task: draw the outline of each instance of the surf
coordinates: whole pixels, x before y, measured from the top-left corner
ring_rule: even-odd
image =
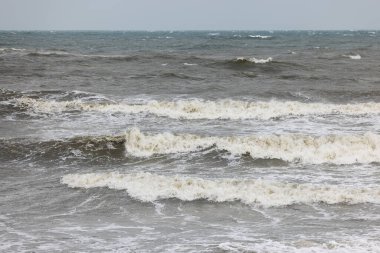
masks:
[[[138,128],[134,128],[126,132],[126,139],[125,146],[127,155],[138,157],[147,157],[160,154],[166,154],[196,152],[213,147],[218,150],[223,150],[237,156],[248,155],[255,159],[279,159],[284,161],[296,163],[317,164],[327,163],[336,164],[344,164],[367,163],[380,162],[380,136],[373,133],[368,133],[361,135],[334,135],[316,136],[301,134],[297,134],[234,136],[201,136],[190,134],[173,134],[168,132],[156,134],[155,135],[142,133]]]
[[[59,101],[44,99],[38,99],[27,97],[22,97],[6,102],[22,109],[27,109],[35,113],[58,113],[72,111],[87,111],[105,113],[113,113],[117,112],[129,114],[147,113],[162,117],[166,117],[176,119],[211,119],[209,120],[220,119],[238,120],[247,119],[259,119],[266,120],[280,117],[295,116],[320,115],[373,115],[380,114],[380,103],[371,102],[346,104],[312,103],[307,103],[295,101],[280,101],[276,100],[266,101],[244,101],[228,99],[212,100],[192,99],[172,101],[164,101],[150,100],[139,104],[135,103],[121,102],[110,103],[110,102],[83,101],[79,99],[68,101]]]
[[[121,190],[126,190],[129,196],[141,202],[151,202],[164,199],[178,199],[184,201],[206,200],[213,202],[228,202],[239,201],[245,204],[267,207],[275,207],[286,206],[296,204],[310,204],[315,203],[338,204],[380,203],[380,187],[360,187],[340,185],[327,185],[292,183],[272,181],[260,179],[229,178],[219,179],[205,179],[197,177],[186,177],[177,175],[171,176],[166,176],[143,172],[139,173],[125,174],[117,172],[109,172],[106,173],[70,174],[64,175],[61,179],[61,183],[67,185],[72,188],[81,188],[88,189],[100,187],[106,187],[110,189]]]

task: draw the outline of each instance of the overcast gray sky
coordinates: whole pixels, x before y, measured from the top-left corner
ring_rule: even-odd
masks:
[[[380,0],[187,0],[138,0],[134,1],[128,0],[0,0],[0,30],[122,30],[272,30],[295,29],[380,29]]]

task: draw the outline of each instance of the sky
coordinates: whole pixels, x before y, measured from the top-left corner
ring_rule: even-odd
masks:
[[[185,0],[49,0],[0,0],[0,30],[147,30],[151,31],[156,30],[305,30],[380,29],[380,0]]]

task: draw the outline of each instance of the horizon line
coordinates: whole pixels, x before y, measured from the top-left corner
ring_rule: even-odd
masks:
[[[59,31],[66,32],[64,31],[73,32],[77,32],[75,31],[82,32],[92,31],[105,32],[259,32],[257,31],[264,32],[275,32],[298,31],[380,31],[380,29],[372,29],[365,28],[361,29],[251,29],[253,30],[247,29],[156,29],[151,29],[153,30],[147,29],[0,29],[1,32],[5,31],[28,32],[61,32]]]

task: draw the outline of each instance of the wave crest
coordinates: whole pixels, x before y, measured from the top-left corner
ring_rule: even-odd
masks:
[[[354,60],[360,60],[362,58],[361,55],[357,54],[356,55],[352,54],[353,55],[344,55],[342,56],[347,57]]]
[[[337,204],[380,203],[380,188],[339,186],[340,185],[319,185],[275,182],[258,179],[216,179],[210,180],[194,177],[168,176],[163,176],[149,173],[121,174],[117,172],[111,172],[109,173],[69,174],[62,177],[61,182],[73,188],[84,188],[107,187],[111,189],[124,190],[132,197],[140,201],[147,202],[164,199],[176,198],[185,201],[192,201],[202,199],[215,202],[221,202],[240,201],[246,204],[255,204],[266,207],[284,206],[295,204],[306,204],[318,202],[323,202],[329,204]]]
[[[272,37],[273,36],[261,35],[249,35],[250,38],[257,39],[271,39]]]
[[[194,152],[213,147],[219,150],[224,150],[229,152],[234,155],[249,155],[254,159],[280,159],[284,161],[312,164],[330,163],[335,164],[342,164],[365,163],[380,162],[380,136],[372,133],[367,133],[363,135],[342,135],[310,136],[298,134],[272,135],[235,136],[227,137],[205,137],[188,134],[180,134],[176,135],[169,133],[165,133],[153,135],[146,135],[142,133],[137,128],[133,128],[126,133],[126,140],[125,145],[127,154],[138,157],[147,157],[158,154],[165,154]]]
[[[250,58],[249,58],[240,57],[236,58],[235,62],[238,63],[248,63],[263,64],[268,63],[273,61],[272,57],[268,57],[267,59],[258,59],[254,57]]]
[[[22,108],[27,108],[35,112],[46,113],[57,113],[74,110],[83,111],[112,112],[132,113],[150,113],[155,115],[177,119],[229,119],[233,120],[244,119],[261,119],[265,120],[273,118],[288,116],[320,115],[337,114],[353,115],[376,114],[380,114],[380,103],[369,102],[365,103],[341,104],[305,103],[294,101],[284,101],[252,102],[224,99],[226,100],[206,101],[198,99],[173,101],[149,101],[143,104],[85,102],[80,100],[66,101],[56,101],[24,97],[13,100],[16,106]]]

